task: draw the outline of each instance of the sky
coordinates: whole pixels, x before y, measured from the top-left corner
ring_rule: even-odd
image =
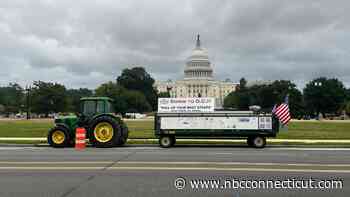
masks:
[[[149,0],[145,1],[135,0],[98,0],[94,1],[84,0],[0,0],[0,86],[13,82],[26,86],[37,80],[56,82],[64,84],[69,88],[96,88],[99,84],[116,79],[123,69],[141,65],[157,80],[182,79],[185,63],[195,45],[196,34],[200,34],[202,46],[207,49],[214,71],[214,75],[217,80],[224,80],[228,78],[237,83],[242,76],[249,81],[262,80],[291,80],[302,88],[306,82],[321,76],[341,79],[349,89],[350,83],[350,1],[310,0],[246,0],[242,1],[230,0]]]

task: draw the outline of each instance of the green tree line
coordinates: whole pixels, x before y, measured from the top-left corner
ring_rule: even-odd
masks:
[[[110,81],[102,84],[93,90],[85,88],[73,89],[67,89],[64,85],[57,83],[39,81],[35,81],[30,88],[24,88],[14,82],[6,86],[0,87],[0,114],[6,115],[24,112],[28,109],[34,113],[47,115],[51,113],[64,112],[79,112],[79,101],[81,97],[98,96],[107,96],[114,99],[114,107],[116,112],[124,114],[128,112],[146,112],[155,111],[157,107],[157,99],[160,97],[170,97],[169,92],[157,92],[154,88],[155,81],[149,73],[142,67],[136,67],[128,69],[124,69],[120,76],[116,77],[115,81]],[[283,102],[286,95],[289,95],[289,102],[291,113],[294,118],[302,117],[306,115],[329,114],[339,114],[345,111],[350,115],[350,89],[346,89],[341,81],[337,79],[330,79],[322,77],[309,81],[301,92],[295,84],[287,80],[278,80],[268,84],[247,86],[247,81],[242,77],[236,91],[230,93],[224,100],[224,107],[242,110],[246,110],[252,105],[260,105],[264,111],[270,111],[274,105]]]
[[[79,101],[81,97],[98,96],[107,96],[114,99],[114,107],[116,112],[124,114],[128,112],[147,112],[154,111],[156,107],[158,95],[153,86],[155,80],[141,67],[136,67],[129,69],[124,69],[119,77],[117,77],[115,82],[110,81],[99,85],[94,91],[86,88],[72,89],[67,89],[64,85],[57,83],[39,81],[35,81],[30,88],[23,88],[19,85],[15,83],[10,83],[8,86],[0,87],[0,114],[8,115],[12,113],[25,112],[30,108],[28,111],[39,114],[44,114],[47,116],[52,113],[65,112],[79,112]]]
[[[297,118],[301,118],[306,115],[311,116],[316,116],[321,113],[324,117],[328,114],[339,115],[344,111],[350,116],[350,90],[345,88],[342,82],[337,79],[328,79],[324,77],[321,77],[308,82],[302,92],[298,89],[295,84],[287,80],[277,80],[269,84],[255,85],[247,87],[247,81],[243,78],[241,79],[236,91],[229,94],[224,100],[224,106],[241,110],[246,110],[252,105],[260,105],[264,111],[271,111],[274,105],[283,102],[286,96],[289,95],[289,105],[292,117]]]

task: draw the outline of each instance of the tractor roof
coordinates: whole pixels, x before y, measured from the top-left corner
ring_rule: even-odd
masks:
[[[104,100],[112,102],[114,100],[108,97],[83,97],[79,100],[83,101],[90,100],[95,100],[93,101],[100,100]]]

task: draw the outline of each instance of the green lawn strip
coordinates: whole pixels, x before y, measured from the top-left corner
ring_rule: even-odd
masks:
[[[0,137],[46,137],[48,130],[53,127],[53,121],[45,120],[13,120],[7,121],[4,120],[0,121]]]
[[[343,122],[345,123],[339,122],[291,122],[288,127],[288,131],[285,131],[281,130],[277,136],[277,138],[282,139],[350,139],[350,123],[348,122]]]
[[[288,131],[281,131],[277,136],[278,139],[350,139],[350,123],[348,122],[291,122],[289,126]],[[0,123],[0,137],[46,137],[48,130],[53,127],[53,120],[22,120],[8,121],[2,120]],[[155,138],[154,133],[154,121],[145,121],[141,120],[139,121],[126,121],[130,132],[129,134],[129,138],[136,138],[140,139]]]
[[[45,141],[40,141],[34,140],[34,141],[14,140],[10,140],[12,141],[5,140],[1,140],[0,143],[0,145],[13,144],[31,144],[29,145],[36,144],[34,145],[39,144],[47,144],[47,142]]]

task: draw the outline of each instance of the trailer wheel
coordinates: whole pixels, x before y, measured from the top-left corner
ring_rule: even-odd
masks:
[[[252,143],[255,148],[264,148],[266,144],[266,138],[261,136],[257,136],[252,139]]]
[[[174,146],[176,144],[176,140],[175,136],[173,136],[172,141],[172,145],[170,146]]]
[[[160,146],[164,148],[168,148],[172,146],[174,143],[174,137],[168,136],[161,136],[159,140],[159,142]]]
[[[254,145],[253,144],[253,140],[254,138],[253,137],[249,137],[248,136],[247,141],[248,146],[253,147]]]

